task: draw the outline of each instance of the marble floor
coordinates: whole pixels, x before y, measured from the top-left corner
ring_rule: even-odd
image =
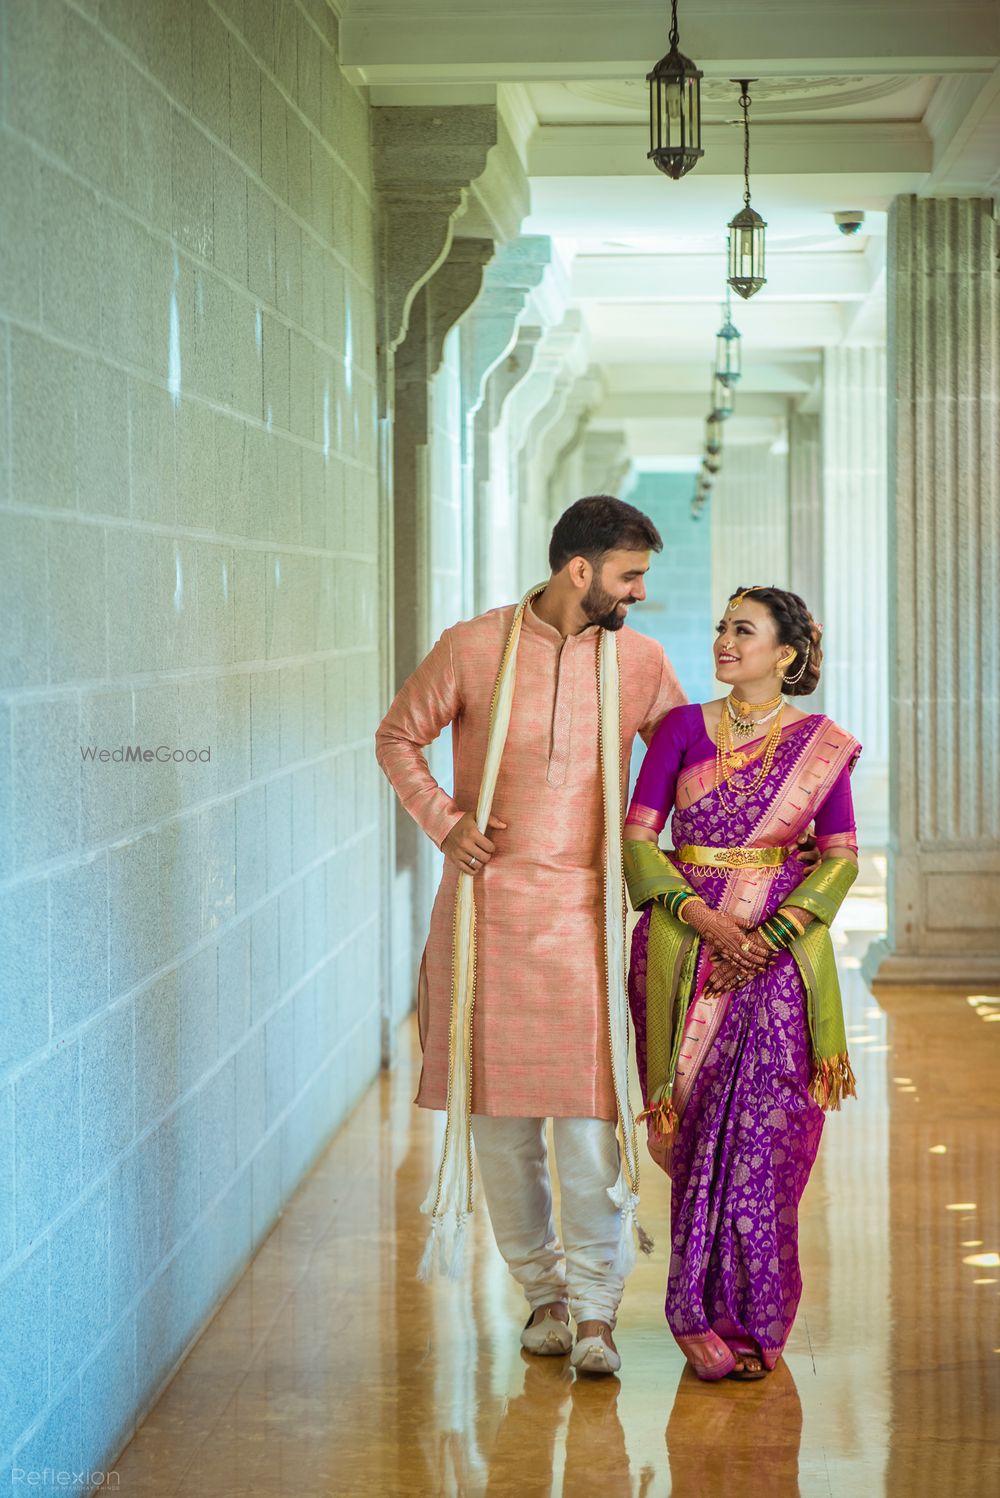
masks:
[[[859,1099],[831,1116],[801,1211],[804,1296],[786,1356],[771,1377],[758,1383],[706,1385],[692,1377],[666,1330],[662,1312],[668,1181],[651,1165],[644,1171],[642,1218],[658,1242],[630,1279],[619,1321],[620,1379],[577,1381],[564,1359],[530,1359],[517,1346],[523,1309],[489,1236],[485,1210],[478,1215],[468,1284],[428,1288],[413,1279],[426,1228],[418,1209],[431,1169],[438,1118],[409,1106],[415,1084],[415,1036],[403,1031],[400,1065],[372,1088],[288,1206],[280,1222],[115,1465],[118,1492],[140,1498],[192,1493],[343,1498],[448,1495],[685,1498],[762,1492],[768,1498],[941,1494],[961,1498],[1000,1492],[1000,1151],[1000,997],[951,992],[867,992],[858,962],[881,917],[877,894],[860,892],[848,903],[838,938]]]

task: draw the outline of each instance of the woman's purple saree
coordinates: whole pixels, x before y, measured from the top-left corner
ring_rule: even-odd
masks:
[[[766,1367],[773,1369],[788,1339],[801,1294],[797,1233],[798,1205],[818,1149],[825,1113],[810,1094],[810,1047],[803,986],[793,955],[782,951],[766,972],[733,993],[704,994],[711,961],[703,950],[684,1028],[672,1097],[679,1120],[672,1147],[671,1251],[665,1307],[669,1328],[690,1360],[704,1369],[720,1337],[733,1353],[760,1354]],[[743,793],[756,767],[730,781],[729,801],[743,801],[732,814],[722,807],[716,792],[700,708],[677,709],[686,742],[678,748],[676,723],[673,729],[675,765],[659,765],[651,747],[628,816],[654,827],[671,809],[656,799],[661,787],[673,806],[672,843],[734,848],[781,842],[789,846],[815,816],[818,841],[846,841],[854,827],[847,781],[857,755],[857,744],[844,734],[840,758],[810,801],[795,788],[799,765],[823,756],[823,734],[841,733],[825,718],[816,714],[784,730],[769,776],[755,792]],[[756,924],[773,913],[804,876],[803,866],[793,857],[776,869],[744,872],[672,862],[695,891],[714,907],[754,906],[745,923]],[[646,974],[650,910],[645,909],[633,933],[629,993],[645,1104],[646,1098]]]

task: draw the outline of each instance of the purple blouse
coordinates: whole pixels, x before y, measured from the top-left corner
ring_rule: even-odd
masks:
[[[638,775],[630,807],[648,808],[663,817],[656,831],[661,830],[674,806],[677,778],[684,767],[715,758],[716,746],[706,733],[701,704],[693,703],[674,707],[661,721],[650,743]],[[850,779],[852,766],[844,768],[816,812],[814,823],[819,849],[834,840],[856,846],[854,813]],[[784,738],[819,716],[815,714],[783,730]],[[643,825],[650,825],[646,815],[635,819]]]

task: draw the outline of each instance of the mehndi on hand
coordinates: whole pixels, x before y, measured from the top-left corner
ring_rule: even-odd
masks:
[[[683,907],[681,919],[698,931],[711,948],[722,956],[729,958],[750,975],[764,970],[772,954],[762,939],[752,940],[754,934],[740,927],[732,917],[711,907],[698,896],[689,900]]]

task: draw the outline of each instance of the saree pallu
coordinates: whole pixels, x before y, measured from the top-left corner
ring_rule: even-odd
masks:
[[[671,1251],[665,1309],[671,1331],[683,1349],[718,1335],[735,1353],[759,1351],[767,1368],[775,1366],[790,1333],[801,1293],[797,1235],[798,1205],[816,1156],[825,1114],[815,1096],[814,1067],[803,977],[791,951],[781,952],[763,973],[732,993],[711,996],[703,992],[712,959],[700,948],[680,1038],[671,1100],[678,1119],[672,1147]],[[731,782],[727,799],[735,810],[723,809],[714,786],[714,765],[702,762],[680,773],[672,826],[674,843],[730,848],[792,843],[812,819],[834,772],[857,759],[858,744],[825,718],[809,719],[783,738],[768,776],[756,792],[742,793],[740,774]],[[742,924],[753,927],[774,913],[806,873],[794,855],[777,868],[726,870],[686,864],[668,855],[679,875],[714,908],[725,908]],[[644,1104],[647,1098],[647,967],[651,910],[645,909],[633,933],[629,991]]]

